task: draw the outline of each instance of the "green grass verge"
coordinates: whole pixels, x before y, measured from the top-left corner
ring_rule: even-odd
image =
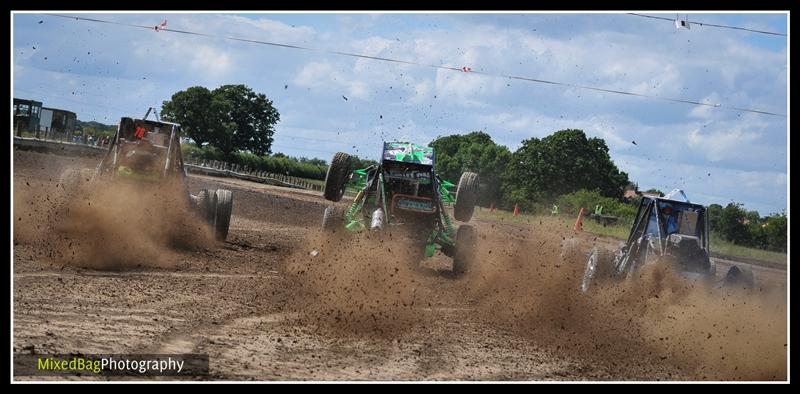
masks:
[[[788,261],[787,254],[783,253],[759,249],[746,247],[734,244],[730,242],[723,240],[712,234],[711,239],[711,250],[713,255],[715,253],[721,255],[735,257],[739,257],[761,261],[771,262],[785,267]]]

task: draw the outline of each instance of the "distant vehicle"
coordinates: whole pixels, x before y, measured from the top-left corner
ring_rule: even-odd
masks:
[[[340,201],[349,184],[359,190],[353,202],[345,212],[340,212],[335,205],[325,209],[322,226],[324,230],[333,231],[340,229],[355,232],[365,230],[380,231],[388,227],[406,230],[405,234],[414,242],[425,257],[431,257],[437,249],[447,256],[453,258],[453,273],[460,274],[466,272],[472,262],[477,235],[473,225],[463,224],[456,230],[444,204],[454,202],[454,219],[467,223],[473,215],[477,195],[478,175],[471,172],[462,173],[454,199],[449,189],[455,185],[440,178],[434,171],[435,154],[432,147],[405,142],[384,142],[380,164],[351,171],[351,157],[346,153],[340,152],[335,154],[327,173],[324,195],[328,201]]]
[[[705,206],[689,202],[682,190],[676,189],[664,197],[642,197],[634,222],[626,242],[622,243],[618,250],[612,252],[595,246],[589,254],[581,286],[581,292],[587,292],[592,282],[599,279],[621,280],[632,277],[637,270],[648,264],[670,264],[680,272],[684,277],[703,280],[709,283],[716,283],[716,266],[710,258],[709,239],[709,228],[707,210]],[[753,283],[752,273],[747,269],[733,265],[722,280],[722,284],[742,284],[747,287],[752,287]]]
[[[109,142],[109,149],[95,171],[83,172],[73,169],[64,170],[59,183],[69,192],[73,191],[85,180],[100,180],[125,181],[147,184],[159,184],[171,181],[177,181],[181,190],[185,193],[188,205],[209,224],[216,240],[225,241],[227,237],[232,209],[233,199],[231,191],[223,189],[203,189],[196,196],[189,193],[179,139],[181,126],[175,123],[147,120],[148,111],[143,119],[121,118],[117,133]]]

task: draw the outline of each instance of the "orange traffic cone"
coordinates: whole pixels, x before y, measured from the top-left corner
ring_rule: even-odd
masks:
[[[517,216],[519,215],[519,211],[518,204],[515,204],[513,214],[513,216]]]
[[[581,208],[579,214],[579,215],[574,226],[574,231],[582,231],[582,217],[584,213],[584,208]]]

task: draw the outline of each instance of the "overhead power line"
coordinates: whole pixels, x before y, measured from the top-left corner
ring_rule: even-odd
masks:
[[[411,61],[364,55],[339,51],[328,50],[280,43],[210,34],[206,33],[172,29],[164,27],[133,24],[90,18],[56,14],[43,14],[50,16],[85,21],[140,28],[162,32],[168,32],[251,43],[279,47],[319,52],[351,57],[404,64],[420,66],[459,72],[484,75],[551,85],[555,85],[588,90],[646,98],[655,99],[664,101],[727,109],[736,111],[783,117],[787,115],[761,110],[729,106],[716,103],[710,103],[687,99],[663,97],[632,92],[553,81],[521,76],[488,73],[474,70],[470,67],[466,66],[460,68],[454,67],[422,63]]]
[[[742,27],[721,25],[708,23],[704,22],[694,21],[689,21],[690,24],[695,25],[723,28],[746,31],[751,32],[770,35],[783,36],[787,36],[787,33],[781,33],[759,30],[751,29]],[[630,15],[654,19],[664,20],[673,22],[676,20],[671,18],[665,17],[656,16],[634,13],[627,13]]]

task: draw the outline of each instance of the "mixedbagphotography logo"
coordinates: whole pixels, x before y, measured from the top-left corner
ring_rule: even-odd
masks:
[[[99,376],[193,376],[208,375],[209,369],[208,355],[200,354],[95,354],[88,355],[77,354],[28,354],[14,356],[14,376],[57,376],[61,375],[82,376],[94,375]]]

